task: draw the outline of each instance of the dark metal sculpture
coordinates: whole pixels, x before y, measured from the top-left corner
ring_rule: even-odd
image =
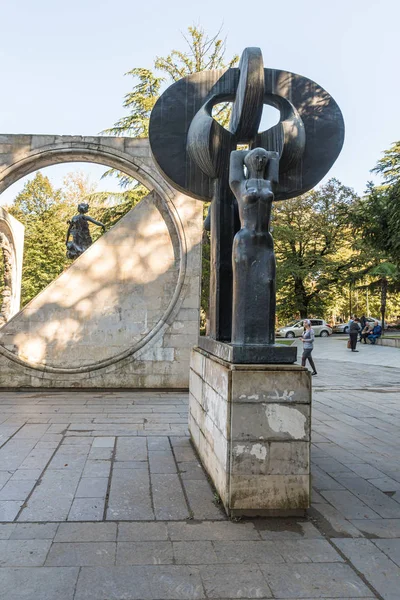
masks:
[[[69,225],[66,238],[67,256],[70,259],[74,259],[81,255],[92,243],[92,240],[89,229],[89,222],[102,227],[104,231],[106,226],[102,223],[85,214],[89,209],[89,205],[86,203],[80,203],[78,206],[78,215],[74,216],[68,223]],[[72,241],[68,241],[71,234],[72,236]]]
[[[211,232],[211,271],[208,339],[202,339],[201,344],[220,356],[239,362],[295,362],[295,349],[274,346],[272,318],[275,304],[274,284],[267,273],[274,276],[272,239],[268,231],[270,201],[265,202],[265,189],[269,180],[275,202],[297,196],[313,188],[328,171],[340,152],[344,137],[344,124],[340,110],[333,98],[315,82],[290,72],[264,68],[260,48],[247,48],[243,54],[238,68],[196,73],[180,80],[168,88],[156,103],[151,115],[149,136],[153,155],[163,175],[176,189],[201,200],[212,200],[208,221]],[[264,149],[268,154],[268,164],[272,174],[254,177],[263,189],[257,201],[267,221],[251,224],[263,232],[263,247],[256,269],[265,281],[264,294],[273,296],[256,301],[251,309],[251,295],[256,291],[248,289],[246,299],[237,282],[233,283],[232,252],[235,236],[240,228],[238,205],[242,216],[242,229],[250,229],[243,213],[248,214],[248,195],[243,186],[250,185],[241,165],[241,175],[236,161],[238,144],[252,149]],[[280,110],[280,122],[265,132],[258,132],[264,103]],[[228,131],[212,117],[213,105],[228,101],[234,102]],[[235,267],[235,277],[245,281],[245,263],[241,259]],[[243,244],[235,241],[235,252],[238,257]],[[258,326],[264,319],[267,323],[259,334]],[[256,274],[248,275],[255,282]],[[245,321],[240,321],[237,310]],[[230,178],[234,194],[229,187]]]
[[[275,308],[276,303],[275,284],[275,272],[276,268],[273,241],[269,231],[272,203],[274,198],[273,187],[278,182],[279,154],[259,148],[250,151],[233,151],[231,155],[230,168],[230,186],[238,202],[241,228],[234,237],[232,258],[233,270],[233,294],[232,345],[273,345],[275,341]]]

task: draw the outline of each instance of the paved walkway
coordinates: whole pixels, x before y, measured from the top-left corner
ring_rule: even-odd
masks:
[[[319,374],[314,380],[313,419],[313,506],[306,520],[260,520],[232,522],[226,519],[187,439],[187,394],[167,393],[0,392],[0,598],[6,600],[89,600],[274,598],[278,599],[355,598],[400,599],[400,446],[398,432],[400,421],[400,364],[396,364],[400,350],[379,347],[371,348],[369,363],[362,351],[352,356],[338,339],[319,340],[314,351]],[[374,366],[383,350],[388,352],[385,366]],[[341,353],[352,358],[351,364],[336,357]]]

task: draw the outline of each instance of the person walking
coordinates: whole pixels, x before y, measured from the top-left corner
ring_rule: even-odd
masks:
[[[352,322],[351,322],[349,331],[350,343],[351,351],[354,352],[359,352],[356,349],[357,344],[358,336],[361,330],[359,319],[356,316]]]
[[[313,329],[311,327],[311,321],[305,318],[304,323],[305,331],[300,339],[303,343],[303,352],[301,361],[301,365],[305,368],[307,358],[312,369],[312,374],[314,377],[317,373],[313,359],[311,355],[313,348],[315,336]]]

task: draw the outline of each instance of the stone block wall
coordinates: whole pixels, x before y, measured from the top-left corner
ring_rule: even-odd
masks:
[[[301,514],[310,504],[310,455],[311,395],[310,375],[307,370],[296,365],[236,365],[226,362],[195,348],[192,353],[190,373],[190,404],[189,427],[193,441],[226,509],[229,514],[267,514],[274,515]]]
[[[152,192],[110,230],[99,239],[50,285],[0,330],[0,388],[36,387],[63,388],[188,388],[190,350],[196,342],[199,329],[202,216],[203,203],[179,194],[174,195],[173,203]]]

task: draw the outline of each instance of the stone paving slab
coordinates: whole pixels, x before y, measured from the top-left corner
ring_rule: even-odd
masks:
[[[0,569],[0,598],[6,600],[69,600],[73,600],[77,580],[79,571],[79,567],[67,568],[55,568],[44,567],[40,568],[4,568]]]
[[[340,389],[331,389],[333,364],[326,370],[321,360],[321,376],[315,383],[313,404],[313,507],[307,519],[264,519],[232,522],[226,519],[186,434],[187,394],[145,392],[67,392],[1,393],[0,400],[0,436],[0,521],[0,597],[9,600],[87,599],[104,600],[219,598],[275,598],[281,600],[328,598],[392,599],[400,586],[396,585],[400,559],[399,443],[397,429],[400,424],[400,386],[395,387],[396,376],[384,386],[388,370],[380,366],[379,374],[367,367],[369,388],[357,389],[344,362]]]
[[[400,583],[400,568],[382,551],[371,541],[366,539],[348,540],[336,540],[335,544],[372,585],[377,592],[380,593],[385,600],[397,600],[399,597]],[[386,548],[390,553],[390,548]]]
[[[371,591],[348,565],[340,564],[301,564],[299,565],[282,565],[261,567],[263,573],[270,586],[275,598],[292,598],[296,599],[309,597],[314,598],[326,598],[330,596],[334,598],[367,598]]]

